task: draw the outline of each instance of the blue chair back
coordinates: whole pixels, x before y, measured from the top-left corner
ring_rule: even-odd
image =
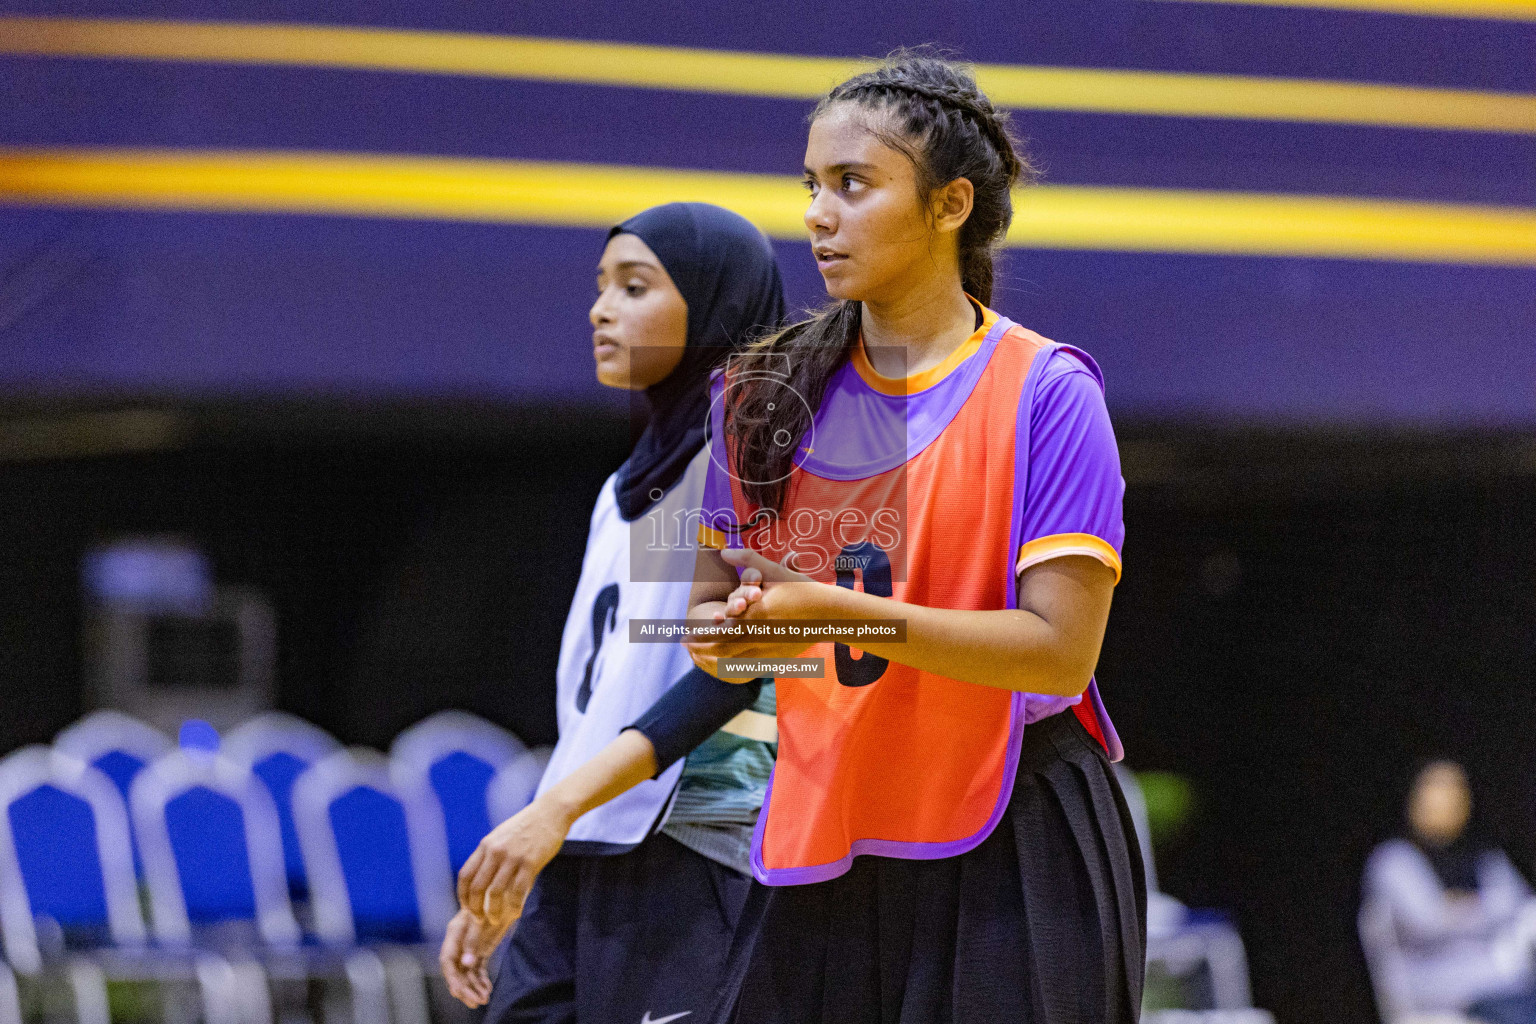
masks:
[[[97,768],[114,783],[126,807],[132,782],[143,768],[175,748],[174,740],[162,731],[126,714],[110,710],[97,710],[62,730],[54,739],[54,749]],[[142,863],[135,838],[130,838],[135,872],[142,872]]]
[[[307,899],[308,887],[292,812],[292,787],[298,777],[315,763],[342,747],[329,733],[297,717],[280,712],[270,712],[249,720],[229,732],[224,739],[222,751],[227,757],[251,770],[266,787],[276,807],[281,831],[286,875],[291,897],[297,899]]]
[[[442,711],[403,731],[390,747],[391,770],[398,788],[416,798],[431,798],[440,806],[445,826],[451,872],[457,872],[492,826],[487,809],[487,790],[496,773],[527,750],[514,735],[475,715],[460,711]]]
[[[130,786],[139,771],[174,748],[175,742],[163,732],[139,720],[116,711],[101,710],[93,712],[61,731],[55,739],[53,747],[96,768],[108,776],[117,787],[126,803]]]
[[[264,785],[248,769],[218,754],[181,749],[165,756],[141,772],[131,788],[130,806],[143,857],[155,936],[165,943],[184,944],[192,939],[192,926],[250,920],[265,943],[290,946],[301,937],[288,896],[277,811]]]
[[[0,762],[0,933],[4,934],[7,957],[27,974],[42,967],[36,921],[47,917],[66,933],[87,941],[139,946],[145,939],[130,851],[128,818],[118,791],[107,775],[78,760],[38,745],[20,749]]]
[[[339,751],[315,765],[294,786],[294,814],[309,880],[317,935],[326,943],[433,941],[441,935],[454,908],[441,812],[435,803],[400,791],[392,779],[387,759],[373,750],[357,749]]]

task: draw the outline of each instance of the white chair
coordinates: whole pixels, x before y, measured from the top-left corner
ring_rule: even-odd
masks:
[[[304,773],[294,786],[294,816],[310,884],[317,934],[322,943],[338,948],[368,946],[349,954],[347,972],[354,994],[357,1019],[381,1019],[392,1005],[397,1018],[408,1024],[428,1024],[427,982],[435,973],[436,947],[455,909],[441,809],[431,797],[402,790],[392,778],[390,762],[381,754],[363,747],[335,752]]]
[[[1135,775],[1121,763],[1115,763],[1114,769],[1133,819],[1145,868],[1148,902],[1147,961],[1160,963],[1174,976],[1185,976],[1204,966],[1210,982],[1212,1001],[1216,1011],[1237,1011],[1252,1008],[1246,952],[1239,933],[1232,926],[1220,921],[1189,922],[1189,911],[1179,900],[1159,891],[1144,793]]]
[[[255,770],[275,755],[287,755],[306,768],[341,748],[341,744],[328,732],[296,716],[280,711],[262,713],[232,729],[224,736],[220,751],[228,758]]]
[[[17,751],[0,761],[0,927],[8,960],[26,976],[39,976],[52,965],[63,969],[74,994],[77,1021],[108,1024],[106,980],[153,981],[195,981],[201,990],[205,1018],[212,1024],[237,1024],[243,1018],[236,974],[227,961],[210,953],[179,953],[148,948],[130,848],[128,816],[114,783],[103,772],[58,751],[34,745]],[[14,978],[7,969],[0,977],[0,1022],[15,1020],[8,1011],[16,996]],[[70,952],[61,950],[65,929],[85,929],[90,937]],[[37,922],[43,915],[52,919],[50,942],[41,942]],[[82,842],[89,832],[95,843]]]
[[[175,748],[175,743],[168,735],[140,720],[114,710],[97,710],[59,732],[53,743],[55,749],[103,771],[115,784],[126,801],[131,783],[139,771]]]
[[[11,810],[24,799],[45,797],[39,791],[49,787],[62,796],[61,810],[71,804],[88,814],[95,838],[95,850],[79,849],[78,856],[61,861],[54,857],[51,866],[57,871],[49,902],[59,904],[58,912],[68,919],[104,924],[112,942],[125,947],[143,947],[147,935],[140,913],[130,852],[128,819],[123,805],[111,781],[100,770],[39,745],[21,748],[0,762],[0,823],[0,923],[7,959],[25,974],[43,968],[31,894],[24,876]],[[104,901],[104,919],[96,920],[93,894],[98,884]],[[49,815],[53,828],[62,831],[57,815]]]
[[[281,830],[286,874],[291,897],[301,899],[308,895],[302,856],[292,816],[292,789],[297,778],[314,764],[340,749],[342,745],[326,731],[293,715],[274,711],[259,715],[234,728],[224,738],[220,751],[232,761],[252,771],[264,784],[272,797],[277,811]]]
[[[328,756],[300,777],[294,788],[294,815],[313,897],[317,937],[329,945],[349,945],[395,930],[402,910],[418,919],[421,939],[430,942],[440,937],[456,909],[440,810],[435,801],[404,789],[396,783],[390,759],[367,748],[349,748]]]
[[[191,944],[193,915],[205,921],[250,920],[264,943],[273,947],[297,947],[302,936],[288,896],[277,808],[264,784],[248,769],[221,755],[177,750],[148,766],[134,781],[130,794],[131,815],[142,853],[152,912],[152,929],[157,940],[172,947]],[[234,881],[234,889],[185,892],[179,863],[218,865],[219,878],[206,881]],[[173,823],[167,810],[183,797],[197,797],[202,803],[187,820]],[[252,900],[247,918],[241,883],[248,883]],[[223,813],[233,808],[238,822]],[[243,864],[245,879],[234,874]]]
[[[486,792],[489,819],[493,827],[514,815],[532,801],[553,753],[553,746],[542,746],[528,750],[502,767],[493,778]]]
[[[397,788],[412,800],[434,800],[441,810],[449,854],[450,872],[457,872],[492,826],[487,807],[487,790],[495,774],[526,751],[525,745],[513,734],[475,715],[461,711],[440,711],[399,734],[390,747],[390,771]]]
[[[23,1020],[20,1005],[19,992],[15,976],[11,969],[3,963],[0,963],[0,1024],[22,1024]]]

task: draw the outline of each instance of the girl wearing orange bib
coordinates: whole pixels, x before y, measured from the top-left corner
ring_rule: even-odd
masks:
[[[813,117],[806,157],[809,231],[834,307],[738,357],[713,384],[711,452],[691,615],[732,626],[732,638],[687,644],[697,664],[730,680],[720,658],[815,659],[812,677],[779,677],[779,758],[752,850],[754,884],[717,1016],[723,1022],[1134,1022],[1139,1011],[1145,932],[1145,888],[1129,815],[1108,764],[1122,752],[1092,678],[1120,565],[1122,480],[1097,366],[1086,354],[1043,338],[990,310],[991,251],[1011,220],[1010,189],[1025,170],[999,116],[966,73],[938,59],[903,54],[833,90]],[[795,642],[763,631],[834,619],[849,641]]]

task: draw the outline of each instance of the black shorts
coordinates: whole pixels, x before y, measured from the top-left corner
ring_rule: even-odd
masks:
[[[1006,814],[986,840],[967,853],[933,861],[857,856],[847,874],[821,883],[776,887],[753,884],[713,1021],[742,1024],[1133,1024],[1139,1017],[1144,968],[1146,901],[1144,869],[1128,809],[1103,751],[1069,710],[1026,727],[1019,770]]]
[[[630,852],[611,856],[559,855],[544,869],[530,894],[525,913],[492,962],[493,989],[484,1024],[691,1024],[701,1020],[714,1000],[750,880],[658,833]]]

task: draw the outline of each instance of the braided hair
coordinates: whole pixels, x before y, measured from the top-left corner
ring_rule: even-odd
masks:
[[[851,102],[893,114],[894,130],[874,127],[881,141],[908,155],[917,173],[918,195],[924,197],[951,181],[965,177],[974,187],[974,205],[958,239],[963,288],[985,305],[992,299],[994,247],[1002,240],[1012,220],[1011,190],[1022,178],[1032,180],[1035,173],[1009,136],[1006,113],[997,111],[966,70],[950,62],[918,52],[899,51],[876,68],[838,85],[819,103],[813,119],[835,103]]]
[[[970,181],[974,191],[973,207],[957,236],[962,288],[985,305],[993,300],[994,254],[1012,220],[1011,190],[1018,184],[1034,180],[1036,172],[1009,135],[1007,114],[995,109],[966,68],[920,49],[893,52],[879,65],[836,86],[813,110],[811,122],[836,104],[851,103],[888,116],[870,125],[880,140],[908,157],[916,171],[917,195],[930,215],[927,199],[937,189],[961,177]],[[753,345],[735,364],[744,374],[726,407],[727,429],[735,439],[732,468],[749,500],[761,508],[782,512],[798,444],[806,433],[833,374],[847,361],[859,334],[862,303],[841,300],[810,318]],[[788,362],[790,380],[752,375],[750,370],[784,366]],[[805,401],[783,401],[785,384]]]

